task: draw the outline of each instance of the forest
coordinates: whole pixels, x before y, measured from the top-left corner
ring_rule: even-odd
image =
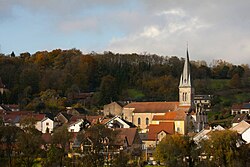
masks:
[[[184,58],[172,56],[160,56],[153,54],[138,54],[134,53],[128,54],[115,54],[107,50],[102,54],[93,52],[86,54],[76,49],[65,50],[57,49],[52,51],[38,51],[33,54],[27,52],[17,55],[13,52],[9,55],[0,54],[0,75],[2,82],[8,90],[0,95],[0,99],[1,103],[10,104],[19,104],[22,109],[31,110],[41,110],[47,108],[51,108],[57,110],[63,107],[74,105],[74,103],[71,99],[72,95],[82,92],[88,93],[92,91],[93,95],[91,102],[85,104],[88,109],[98,108],[105,104],[115,101],[178,101],[178,89],[179,79],[183,68]],[[249,84],[250,70],[248,65],[235,65],[222,60],[216,60],[209,65],[204,61],[191,61],[191,69],[193,82],[196,94],[210,94],[214,96],[213,102],[216,110],[220,110],[230,106],[234,103],[238,103],[249,100],[246,95],[250,94]],[[187,56],[184,53],[183,57]]]

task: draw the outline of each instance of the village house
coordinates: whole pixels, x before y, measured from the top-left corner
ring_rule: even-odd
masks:
[[[121,103],[117,102],[112,102],[109,104],[104,105],[103,110],[104,117],[105,116],[112,115],[114,116],[119,115],[117,116],[122,116],[122,112],[123,106]]]
[[[242,138],[247,144],[250,143],[250,124],[243,120],[242,121],[233,127],[230,128],[230,130],[235,131],[237,131],[238,134],[241,135]]]
[[[242,114],[246,114],[250,115],[250,103],[244,103],[242,104],[233,104],[233,106],[231,108],[231,115]]]

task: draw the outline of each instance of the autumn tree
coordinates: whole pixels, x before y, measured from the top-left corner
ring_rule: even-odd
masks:
[[[107,75],[108,76],[104,76],[102,79],[100,87],[100,104],[106,104],[112,102],[112,101],[116,101],[118,98],[118,90],[116,80],[113,76]]]
[[[33,165],[35,159],[41,156],[41,149],[42,139],[41,137],[42,133],[35,128],[35,119],[31,117],[27,117],[22,120],[21,125],[23,132],[18,134],[17,143],[18,148],[21,153],[20,158],[20,165],[29,167]]]
[[[187,161],[189,158],[189,163],[192,163],[192,152],[193,154],[192,147],[192,141],[187,138],[187,137],[176,134],[172,135],[167,135],[157,146],[154,154],[154,158],[159,161],[164,163],[168,166],[185,166],[187,165]],[[190,157],[187,159],[185,158]]]
[[[212,132],[209,136],[209,139],[204,141],[202,144],[203,151],[205,154],[207,158],[206,157],[207,164],[211,165],[212,166],[222,166],[226,167],[235,166],[242,166],[242,164],[244,164],[245,159],[242,159],[242,156],[240,152],[240,147],[245,147],[245,146],[240,144],[242,144],[240,137],[237,133],[238,132],[227,130],[223,130],[225,131],[216,131]]]
[[[21,129],[15,126],[0,126],[0,143],[6,146],[4,151],[6,151],[7,156],[9,160],[9,167],[13,166],[12,165],[12,157],[13,157],[12,153],[16,147],[15,148],[16,144],[18,135],[21,131]]]
[[[71,137],[71,135],[68,131],[67,126],[62,126],[58,128],[54,131],[54,133],[52,137],[52,141],[53,145],[50,150],[49,153],[51,153],[50,157],[52,160],[55,159],[55,156],[58,157],[58,161],[61,167],[63,164],[64,156],[67,150],[66,149],[67,146],[69,146],[69,141]]]

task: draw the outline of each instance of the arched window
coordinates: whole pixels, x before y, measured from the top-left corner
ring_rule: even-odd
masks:
[[[149,125],[149,118],[146,118],[146,125]]]
[[[141,119],[139,117],[138,119],[138,125],[142,124],[141,123]]]
[[[182,100],[185,101],[185,94],[183,92],[182,96]]]

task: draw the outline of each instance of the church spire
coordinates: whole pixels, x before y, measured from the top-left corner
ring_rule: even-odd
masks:
[[[190,69],[190,65],[189,58],[188,47],[187,50],[187,54],[186,56],[184,65],[182,75],[181,75],[179,87],[181,87],[186,86],[191,87],[191,82]]]
[[[191,78],[191,72],[190,67],[189,56],[188,47],[187,49],[186,56],[183,68],[183,71],[180,78],[179,91],[179,98],[180,106],[188,106],[192,107],[193,106],[194,88],[192,87]]]

